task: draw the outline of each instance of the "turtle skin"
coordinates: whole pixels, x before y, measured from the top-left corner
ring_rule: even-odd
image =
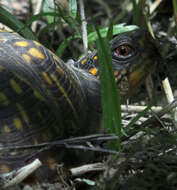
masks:
[[[42,151],[38,151],[34,148],[24,149],[16,149],[15,146],[36,145],[46,142],[50,142],[75,136],[86,135],[99,131],[99,124],[101,120],[101,94],[100,89],[98,56],[96,50],[77,61],[69,61],[65,63],[51,51],[43,46],[38,42],[25,39],[17,34],[5,32],[0,32],[0,150],[0,174],[6,173],[23,166],[32,161],[33,159],[38,158],[42,161],[43,165],[38,169],[34,175],[37,181],[50,181],[56,171],[56,163],[67,160],[67,154],[59,148],[52,147]],[[138,86],[142,83],[148,74],[152,72],[159,59],[159,54],[154,41],[146,31],[138,28],[137,30],[121,34],[115,37],[110,43],[110,47],[112,54],[112,62],[116,84],[120,92],[122,99],[130,97]]]

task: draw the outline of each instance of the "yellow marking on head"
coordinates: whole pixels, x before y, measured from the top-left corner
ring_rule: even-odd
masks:
[[[126,68],[125,70],[124,68],[121,72],[122,75],[125,75],[127,72]]]
[[[135,71],[130,73],[129,79],[131,86],[136,86],[139,82],[140,84],[142,80],[145,76],[145,71],[143,65],[142,67],[138,67],[140,68]]]
[[[15,80],[11,79],[10,82],[11,86],[17,94],[21,94],[23,91],[20,86]]]
[[[52,80],[51,80],[46,72],[43,72],[41,73],[44,79],[49,85],[53,85]]]
[[[30,56],[26,54],[22,54],[22,56],[25,60],[27,63],[31,63],[31,57]]]
[[[17,103],[17,107],[22,116],[22,117],[26,123],[29,123],[29,118],[25,110],[22,105],[18,104]]]
[[[118,70],[115,70],[114,72],[114,76],[118,76],[119,73]]]
[[[1,103],[5,106],[7,106],[9,104],[9,100],[8,99],[4,93],[0,92],[0,103]]]
[[[120,74],[115,77],[115,81],[116,83],[119,82],[122,77],[122,75]]]
[[[41,43],[37,42],[38,41],[33,41],[35,45],[40,46],[42,46]]]
[[[4,165],[0,165],[0,169],[1,173],[8,173],[10,170],[8,166],[9,165],[2,164]]]
[[[95,76],[98,72],[97,68],[92,68],[88,70],[90,71],[89,72],[93,75]]]
[[[5,70],[5,69],[1,64],[0,67],[0,72]]]
[[[56,168],[56,162],[53,158],[49,157],[48,156],[47,161],[49,165],[49,167],[51,170],[55,170]]]
[[[94,60],[98,60],[98,56],[94,56],[93,60],[94,58]]]
[[[34,48],[30,48],[29,50],[29,54],[36,58],[41,59],[45,59],[45,55],[38,50],[39,49]]]
[[[86,57],[85,60],[84,58],[81,62],[81,64],[85,64],[87,61]]]
[[[23,126],[21,120],[19,118],[15,118],[14,120],[14,124],[17,129],[18,130],[22,130],[23,128]]]
[[[8,125],[4,125],[4,132],[6,133],[10,133],[10,127],[9,129]]]
[[[63,71],[61,67],[59,66],[57,66],[57,70],[59,74],[63,74]]]
[[[5,40],[1,38],[0,37],[0,42],[3,42]],[[0,32],[1,32],[1,31],[0,30]]]
[[[16,44],[15,45],[22,47],[27,47],[29,45],[27,41],[18,41],[14,43]]]
[[[62,93],[71,107],[74,113],[76,114],[76,111],[73,105],[71,100],[70,99],[68,95],[65,91],[65,90],[61,85],[54,74],[51,74],[51,77],[55,82]]]
[[[139,80],[139,72],[133,72],[132,74],[131,72],[130,78],[130,82],[132,86],[136,86],[136,85]]]

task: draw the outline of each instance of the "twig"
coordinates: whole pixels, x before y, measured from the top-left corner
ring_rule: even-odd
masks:
[[[116,140],[118,137],[114,134],[95,134],[93,135],[84,136],[80,137],[77,137],[61,140],[51,142],[36,144],[38,145],[27,145],[21,146],[23,145],[18,146],[14,146],[2,147],[0,150],[1,151],[12,150],[16,149],[17,150],[30,149],[34,148],[33,149],[45,148],[48,149],[54,146],[61,147],[65,147],[70,144],[74,144],[78,143],[79,144],[89,142],[87,141],[94,142],[105,141],[112,140]]]
[[[106,167],[105,166],[103,163],[92,163],[94,164],[89,164],[74,168],[72,168],[68,171],[70,171],[72,176],[79,176],[89,172],[98,171],[104,171]]]
[[[82,35],[84,50],[85,55],[88,51],[88,45],[87,30],[87,22],[85,16],[84,2],[83,0],[79,0],[80,9],[80,13],[82,24]]]
[[[165,78],[162,82],[163,86],[166,96],[168,103],[170,103],[174,101],[174,97],[172,91],[168,78]]]
[[[156,0],[150,7],[150,13],[151,15],[160,4],[162,1],[163,0]]]
[[[133,112],[138,113],[144,111],[144,108],[145,110],[146,106],[141,106],[127,105],[121,105],[121,111],[126,112]],[[154,112],[158,112],[162,110],[163,108],[159,106],[153,106],[152,108],[151,106],[150,112],[152,110]]]
[[[151,74],[149,74],[146,79],[145,81],[146,89],[151,100],[152,100],[154,92],[153,91],[154,87],[152,78]]]
[[[42,0],[38,0],[37,2],[36,0],[37,4],[36,7],[34,11],[34,15],[39,14],[41,9],[42,4]],[[31,28],[33,32],[36,32],[37,25],[37,21],[34,21],[32,24]]]
[[[162,82],[163,88],[165,92],[168,103],[170,103],[174,101],[174,98],[172,90],[169,82],[168,78],[165,78]],[[176,128],[177,128],[177,108],[176,108],[172,110],[171,111],[173,117],[173,121],[175,122],[173,122]]]
[[[119,154],[123,155],[124,154],[117,151],[105,149],[97,147],[93,147],[92,145],[92,147],[88,147],[83,145],[70,145],[66,144],[65,147],[71,149],[78,149],[76,150],[80,149],[86,151],[90,151],[99,152],[113,154],[118,154],[121,155]]]
[[[144,127],[156,121],[158,116],[159,119],[161,117],[172,110],[173,109],[177,107],[177,99],[175,99],[172,103],[167,105],[164,109],[157,113],[156,116],[153,116],[144,122],[141,126],[142,127]]]
[[[33,162],[17,170],[15,170],[9,173],[1,175],[5,182],[4,183],[3,189],[4,188],[6,188],[11,186],[18,185],[20,183],[30,175],[42,165],[42,163],[38,160],[40,159],[35,159]]]

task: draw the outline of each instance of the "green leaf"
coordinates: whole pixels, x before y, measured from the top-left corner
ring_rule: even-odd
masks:
[[[70,15],[74,18],[76,18],[77,14],[77,1],[75,0],[69,0],[69,11]]]
[[[119,34],[125,32],[131,31],[137,29],[138,27],[134,25],[125,26],[124,22],[123,24],[121,24],[113,25],[113,35]],[[97,32],[93,32],[89,34],[88,37],[88,43],[90,43],[97,40],[98,38]],[[108,27],[106,27],[104,28],[99,30],[100,34],[102,38],[106,37],[108,31]]]
[[[29,39],[35,40],[36,39],[32,32],[29,28],[25,27],[25,25],[21,22],[13,15],[11,14],[7,11],[1,7],[0,8],[0,22],[1,22],[5,25],[12,29],[13,30],[17,32],[26,38]]]

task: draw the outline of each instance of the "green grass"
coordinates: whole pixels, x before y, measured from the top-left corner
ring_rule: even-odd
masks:
[[[10,14],[10,13],[0,6],[0,22],[9,27],[13,30],[17,32],[23,36],[29,39],[34,39],[32,40],[36,39],[31,30],[27,27],[25,27],[25,25],[17,19],[14,15]]]

